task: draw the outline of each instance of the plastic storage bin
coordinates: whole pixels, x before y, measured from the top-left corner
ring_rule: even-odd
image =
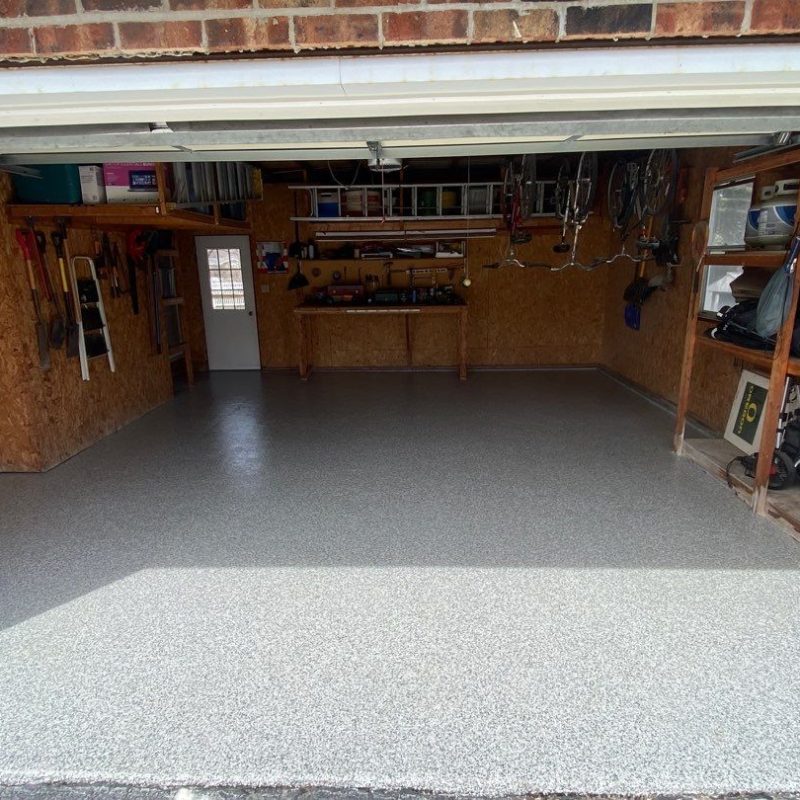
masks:
[[[81,202],[81,188],[79,170],[78,165],[64,164],[50,164],[48,165],[33,165],[29,168],[39,171],[41,178],[36,178],[18,175],[13,175],[12,179],[17,202],[26,203],[76,204]]]

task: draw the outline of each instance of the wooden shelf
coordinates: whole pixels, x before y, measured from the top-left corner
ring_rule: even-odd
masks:
[[[717,478],[729,483],[732,490],[746,502],[751,503],[753,491],[753,479],[745,476],[741,466],[735,467],[728,474],[727,466],[732,460],[742,455],[742,451],[724,439],[706,438],[691,438],[684,440],[683,455]],[[800,483],[787,489],[777,491],[771,490],[767,492],[766,509],[768,515],[783,525],[796,538],[800,538]]]
[[[184,297],[169,297],[167,298],[162,298],[161,301],[164,306],[184,305]]]
[[[298,216],[290,217],[290,221],[310,223],[342,223],[351,224],[355,223],[410,222],[420,222],[463,221],[499,220],[503,217],[499,214],[476,214],[472,215],[450,215],[384,216],[376,215],[371,216],[359,215],[340,217],[306,216],[302,217]],[[553,218],[548,214],[549,219]]]
[[[400,268],[406,265],[410,268],[427,269],[431,268],[456,269],[461,269],[465,261],[464,257],[450,258],[435,258],[431,257],[421,258],[391,257],[374,258],[332,259],[316,258],[312,260],[306,259],[300,259],[304,268],[311,266],[348,267],[354,265],[367,265],[371,264],[382,266],[388,262],[394,267]]]
[[[72,227],[115,228],[140,227],[167,229],[240,233],[251,229],[249,223],[237,220],[220,219],[217,223],[213,216],[187,211],[176,211],[163,214],[158,204],[117,204],[78,205],[38,204],[8,204],[7,213],[10,222],[22,223],[31,218],[38,221],[65,219]]]
[[[697,338],[697,344],[727,353],[740,360],[755,366],[761,367],[767,374],[771,370],[774,358],[774,354],[770,351],[762,351],[744,347],[728,342],[713,339],[701,333]],[[794,377],[800,376],[800,359],[790,357],[788,362],[787,373]],[[714,323],[708,320],[698,320],[699,324],[713,326]]]
[[[787,250],[738,250],[740,251],[708,252],[705,257],[706,263],[716,265],[727,265],[771,269],[775,269],[783,265],[787,256]]]
[[[723,183],[736,180],[762,172],[780,169],[800,162],[800,148],[793,146],[780,151],[767,153],[744,160],[728,168],[717,172],[716,179],[718,183]]]

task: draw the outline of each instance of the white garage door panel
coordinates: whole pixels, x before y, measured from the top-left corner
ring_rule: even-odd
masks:
[[[433,113],[451,115],[535,112],[628,109],[788,106],[800,105],[800,66],[795,45],[770,43],[690,46],[571,49],[487,53],[354,56],[152,64],[129,64],[15,68],[0,71],[0,127],[82,124],[89,118],[111,123],[214,120],[376,118]]]

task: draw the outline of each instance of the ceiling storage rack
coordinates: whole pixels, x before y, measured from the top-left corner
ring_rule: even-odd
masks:
[[[11,203],[6,207],[9,221],[19,223],[32,219],[40,221],[59,220],[77,228],[92,228],[114,230],[137,227],[217,233],[242,233],[251,230],[247,217],[247,201],[262,198],[261,170],[244,164],[226,164],[214,163],[179,165],[156,164],[156,182],[159,199],[144,203],[114,202],[83,205],[35,203]]]
[[[346,186],[338,185],[296,185],[288,187],[296,193],[304,213],[292,217],[292,221],[311,222],[343,222],[388,220],[393,221],[477,220],[500,218],[503,182],[465,183],[376,184]],[[554,204],[555,181],[538,181],[533,217],[554,217]]]
[[[792,301],[787,319],[778,333],[774,352],[760,351],[709,338],[704,332],[714,324],[702,316],[704,272],[708,265],[730,265],[773,272],[784,264],[788,256],[788,250],[766,250],[743,247],[728,250],[707,245],[695,268],[689,307],[677,408],[674,448],[676,452],[693,460],[709,472],[724,480],[728,478],[726,467],[730,461],[743,453],[726,440],[709,438],[685,438],[685,432],[692,377],[697,347],[707,348],[732,356],[744,364],[759,368],[769,376],[768,392],[762,413],[763,423],[758,449],[759,456],[755,475],[752,480],[738,474],[729,476],[734,490],[750,504],[755,513],[772,517],[787,524],[795,533],[800,532],[800,488],[796,487],[779,491],[769,491],[768,485],[787,376],[800,378],[800,359],[791,357],[790,350],[800,292],[800,269],[795,266],[792,276]],[[711,169],[706,171],[700,219],[711,220],[715,192],[738,182],[752,181],[753,185],[784,170],[781,177],[786,177],[786,167],[793,176],[800,172],[800,147],[790,151],[763,155],[742,162],[724,170]],[[800,213],[794,226],[795,235],[800,227]]]

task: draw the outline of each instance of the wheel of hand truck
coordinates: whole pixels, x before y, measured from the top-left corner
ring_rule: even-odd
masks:
[[[795,482],[796,474],[796,469],[793,461],[787,453],[779,449],[774,452],[772,467],[771,466],[768,484],[769,489],[776,490],[780,490],[788,488]]]

